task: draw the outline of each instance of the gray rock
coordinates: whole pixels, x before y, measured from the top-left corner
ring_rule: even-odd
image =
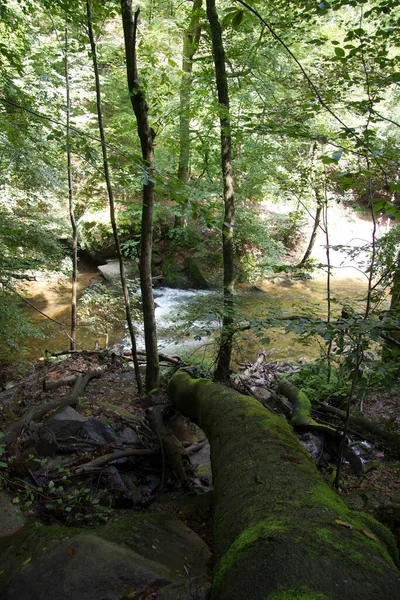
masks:
[[[125,427],[119,435],[117,441],[118,444],[123,445],[132,445],[140,443],[139,440],[137,433],[131,428],[129,427]]]
[[[104,444],[115,441],[116,437],[111,427],[99,420],[94,418],[86,420],[79,430],[79,436],[84,439],[93,441],[99,444]]]
[[[51,430],[58,439],[72,437],[76,437],[83,424],[88,419],[71,407],[65,407],[46,422],[46,427]]]
[[[100,527],[96,530],[96,534],[101,537],[127,546],[144,557],[163,564],[176,574],[178,582],[182,582],[182,576],[186,577],[185,565],[192,577],[206,575],[207,567],[211,554],[207,544],[192,530],[185,525],[174,515],[167,513],[147,513],[131,516],[123,517],[106,525]]]
[[[58,544],[56,548],[32,562],[25,564],[28,559],[21,558],[21,570],[14,575],[1,598],[5,600],[56,600],[120,600],[126,590],[134,589],[139,593],[144,591],[147,586],[162,587],[177,578],[161,565],[144,559],[132,550],[88,533],[83,533]]]
[[[251,390],[255,397],[262,402],[262,403],[267,402],[271,399],[272,395],[272,392],[258,386],[253,386],[252,385]]]
[[[98,528],[94,533],[66,527],[31,526],[21,533],[11,537],[6,545],[0,545],[0,555],[2,590],[0,600],[120,600],[128,590],[140,595],[149,587],[163,593],[162,600],[191,598],[184,595],[190,587],[193,591],[193,598],[205,600],[208,583],[206,577],[207,565],[211,556],[207,545],[174,515],[163,513],[136,515],[126,511],[126,516]]]
[[[112,260],[109,260],[105,265],[101,265],[97,267],[103,277],[109,282],[114,283],[120,280],[120,274],[119,261],[116,259]]]

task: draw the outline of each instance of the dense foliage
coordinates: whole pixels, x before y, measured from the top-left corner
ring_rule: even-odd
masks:
[[[237,211],[235,231],[236,280],[255,282],[276,267],[281,270],[292,250],[296,249],[305,212],[324,206],[325,217],[331,203],[342,202],[368,213],[374,221],[399,217],[399,89],[400,75],[399,30],[400,10],[396,2],[389,0],[250,2],[220,0],[218,5],[223,31],[229,89]],[[81,245],[95,253],[112,244],[95,111],[94,81],[88,50],[85,3],[74,0],[5,0],[0,5],[0,273],[2,304],[0,315],[1,348],[16,347],[26,333],[15,293],[20,281],[42,268],[52,269],[61,263],[60,240],[68,237],[66,152],[72,152],[74,198]],[[192,18],[192,3],[157,0],[138,1],[141,11],[137,49],[141,81],[155,138],[156,167],[149,170],[142,160],[126,83],[124,46],[119,3],[95,1],[92,5],[97,40],[105,126],[112,180],[118,207],[118,224],[125,256],[137,261],[140,235],[141,186],[154,180],[157,200],[154,230],[154,275],[162,274],[180,252],[182,260],[192,254],[211,271],[216,281],[220,275],[220,235],[223,224],[218,121],[221,109],[216,100],[210,31],[203,5],[198,20],[198,35],[190,74],[184,71],[182,40]],[[362,269],[369,280],[367,308],[360,318],[379,318],[373,312],[381,307],[382,296],[399,276],[399,233],[396,225],[387,236],[364,244]],[[69,22],[72,128],[67,137],[65,123],[65,24]],[[181,114],[189,115],[189,160],[187,177],[178,176],[182,143]],[[265,216],[264,200],[287,205],[287,217]],[[360,335],[370,335],[377,327],[366,324],[363,332],[353,336],[350,346],[360,352]],[[395,338],[398,314],[382,316]],[[342,333],[331,332],[330,315],[324,341],[330,346]],[[185,221],[175,228],[177,216]]]

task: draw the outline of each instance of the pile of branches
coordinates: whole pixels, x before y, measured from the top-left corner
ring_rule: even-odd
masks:
[[[176,418],[175,414],[163,415],[166,396],[137,397],[129,408],[114,407],[107,402],[107,410],[94,404],[96,417],[81,413],[80,402],[92,380],[100,379],[114,370],[121,373],[128,368],[124,357],[107,357],[81,352],[66,361],[54,363],[0,394],[0,404],[3,409],[3,420],[13,414],[16,405],[23,411],[16,420],[5,428],[3,436],[0,440],[0,485],[17,496],[20,505],[35,519],[71,525],[94,524],[106,519],[113,510],[120,508],[145,509],[161,492],[191,487],[203,482],[195,481],[190,456],[205,446],[206,442],[194,443],[179,440],[168,425],[168,420]],[[60,389],[66,393],[59,396]]]

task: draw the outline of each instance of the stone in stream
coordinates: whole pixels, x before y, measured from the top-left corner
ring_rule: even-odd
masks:
[[[108,260],[106,264],[100,265],[97,267],[103,277],[107,281],[111,283],[115,283],[120,281],[120,271],[119,262],[116,258],[112,260]]]

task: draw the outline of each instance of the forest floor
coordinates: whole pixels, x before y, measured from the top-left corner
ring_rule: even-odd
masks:
[[[204,440],[204,434],[189,421],[168,407],[165,385],[172,368],[165,368],[164,385],[159,393],[150,397],[138,396],[131,364],[119,357],[111,360],[109,355],[100,353],[78,353],[67,358],[42,362],[34,373],[9,390],[0,393],[0,421],[3,432],[14,421],[20,418],[33,406],[68,396],[71,392],[70,385],[46,390],[50,382],[85,373],[90,369],[101,369],[101,376],[91,380],[77,401],[74,414],[66,415],[63,424],[70,430],[53,428],[52,413],[43,418],[44,426],[52,431],[56,444],[45,458],[38,440],[39,424],[27,423],[15,441],[9,445],[11,460],[2,474],[6,487],[21,497],[20,505],[29,518],[46,522],[79,525],[88,520],[91,525],[121,509],[132,508],[136,511],[167,510],[178,515],[207,542],[212,540],[210,494],[212,483],[209,449]],[[363,461],[363,473],[355,475],[347,464],[343,468],[339,492],[350,507],[370,513],[396,531],[400,520],[400,461],[393,460],[381,447],[352,438],[353,442],[362,442],[358,445]],[[183,461],[190,489],[204,499],[193,509],[180,505],[179,496],[182,489],[160,449],[159,435],[151,429],[147,420],[147,412],[158,406],[164,407],[167,427],[186,448]],[[92,490],[83,502],[66,513],[67,503],[58,510],[41,499],[53,478],[60,479],[60,474],[67,474],[72,481],[71,488]],[[364,402],[364,413],[382,424],[391,416],[400,414],[400,394],[375,394]],[[133,454],[113,459],[113,454],[133,449]],[[98,498],[106,510],[99,512],[93,497]],[[144,449],[149,455],[140,455]],[[85,434],[80,428],[84,423]]]

